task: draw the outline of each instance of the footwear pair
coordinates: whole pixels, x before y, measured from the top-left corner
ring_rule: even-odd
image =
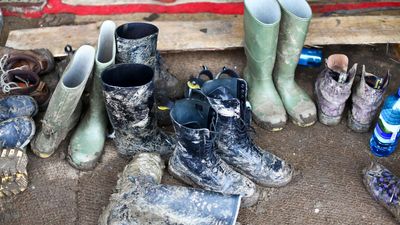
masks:
[[[39,75],[46,74],[54,69],[54,58],[48,49],[21,50],[5,47],[0,47],[0,70],[1,75],[0,80],[0,88],[1,86],[0,96],[19,95],[28,95],[34,98],[42,111],[46,106],[50,97],[50,92],[46,84],[42,81],[40,79]]]
[[[28,158],[24,149],[33,137],[35,130],[35,124],[31,117],[32,117],[37,113],[38,109],[36,101],[31,96],[10,96],[0,99],[0,143],[1,147],[0,154],[0,197],[15,195],[25,190],[28,184],[28,177],[26,169]]]
[[[275,131],[281,130],[286,123],[288,114],[293,123],[299,126],[304,127],[313,125],[317,119],[317,111],[314,103],[304,90],[297,85],[294,79],[295,71],[304,43],[312,15],[312,11],[306,0],[245,0],[244,25],[245,38],[244,41],[247,64],[244,71],[244,77],[249,85],[249,100],[251,104],[255,122],[264,129]]]
[[[400,203],[399,199],[400,195],[400,179],[396,176],[390,171],[383,166],[377,163],[378,162],[373,162],[370,167],[363,169],[363,181],[365,186],[367,190],[374,199],[383,206],[395,217],[398,222],[400,222]]]
[[[379,107],[383,101],[383,97],[390,80],[389,71],[383,78],[365,71],[364,64],[362,68],[361,80],[352,91],[353,83],[356,75],[357,65],[355,63],[349,71],[348,66],[349,61],[347,56],[342,54],[335,54],[328,57],[325,68],[318,77],[314,87],[318,105],[318,117],[320,122],[329,126],[336,125],[340,123],[347,99],[352,95],[352,106],[348,114],[348,127],[357,132],[367,132],[370,127]]]
[[[170,112],[178,143],[172,156],[169,161],[169,171],[175,177],[182,180],[186,183],[209,190],[229,194],[240,194],[243,198],[243,206],[250,206],[255,204],[258,198],[258,194],[255,183],[267,187],[277,187],[285,185],[291,180],[293,171],[292,167],[281,159],[256,145],[249,136],[249,132],[251,120],[251,110],[247,102],[247,82],[239,77],[233,70],[225,68],[215,79],[199,82],[201,74],[212,74],[208,71],[202,71],[197,79],[197,90],[191,90],[190,98],[177,101]],[[192,80],[189,85],[194,85]],[[221,78],[226,75],[229,78]]]

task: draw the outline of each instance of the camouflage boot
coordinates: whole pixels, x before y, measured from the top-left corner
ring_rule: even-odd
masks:
[[[182,88],[179,88],[180,84],[177,78],[168,72],[168,70],[160,55],[157,51],[157,41],[159,29],[154,25],[147,23],[139,23],[129,23],[119,26],[116,30],[116,42],[117,48],[116,59],[116,63],[132,63],[143,64],[151,67],[154,71],[154,77],[155,93],[156,97],[161,96],[168,96],[168,98],[173,99],[182,96]]]
[[[68,133],[77,123],[79,119],[81,106],[80,100],[88,79],[92,71],[95,55],[95,51],[93,47],[87,45],[83,45],[77,50],[72,60],[65,70],[51,98],[45,114],[41,122],[42,126],[41,127],[31,144],[32,151],[38,156],[42,158],[46,158],[51,156],[66,137]]]
[[[119,179],[116,187],[117,193],[112,194],[108,205],[103,211],[99,219],[99,225],[105,225],[120,224],[145,225],[185,224],[198,225],[234,225],[238,214],[240,203],[240,196],[236,195],[224,195],[219,193],[180,186],[173,186],[160,184],[163,172],[164,165],[159,155],[152,153],[141,153],[136,155],[132,161],[126,166]]]
[[[243,197],[242,202],[245,207],[250,206],[256,203],[258,199],[258,192],[255,184],[247,178],[235,171],[216,154],[215,136],[214,123],[215,113],[207,102],[194,99],[184,99],[176,102],[171,111],[171,115],[177,138],[179,143],[170,159],[168,168],[170,173],[176,178],[181,180],[190,185],[212,191],[219,192],[225,194],[237,194]]]
[[[114,141],[119,153],[124,156],[131,156],[139,152],[157,152],[164,156],[172,153],[176,143],[174,139],[160,130],[157,126],[153,111],[154,99],[153,95],[154,87],[153,77],[154,73],[150,67],[142,64],[118,64],[104,70],[101,77],[103,84],[103,94],[105,98],[105,103],[108,115],[115,132],[115,137]]]
[[[293,172],[292,166],[278,157],[256,145],[250,137],[249,132],[251,121],[251,110],[246,102],[248,89],[246,81],[242,79],[232,70],[226,68],[213,80],[204,82],[201,91],[207,97],[208,101],[217,113],[218,117],[216,121],[216,130],[219,134],[217,141],[217,152],[225,162],[257,184],[267,187],[278,187],[283,186],[290,182]],[[220,78],[224,73],[233,78]]]
[[[346,102],[350,95],[357,68],[357,64],[354,64],[352,68],[348,71],[348,59],[346,55],[340,54],[335,54],[328,57],[326,61],[326,66],[317,79],[315,86],[315,92],[317,100],[319,121],[324,124],[330,126],[339,124],[341,120],[343,111],[345,107]]]
[[[366,132],[368,131],[375,116],[379,108],[383,101],[383,96],[386,90],[390,80],[390,75],[388,71],[386,76],[381,78],[373,74],[369,73],[365,71],[365,67],[363,64],[361,80],[353,92],[352,97],[352,106],[351,110],[348,115],[348,127],[357,132]]]
[[[8,96],[1,99],[0,100],[0,121],[2,121],[13,118],[25,116],[28,117],[33,117],[37,114],[38,110],[38,106],[36,102],[32,97],[24,95],[15,95],[11,96]]]
[[[279,5],[276,0],[245,0],[244,24],[245,38],[245,51],[247,62],[244,72],[244,76],[249,85],[249,100],[252,106],[254,119],[257,124],[261,127],[273,131],[277,131],[282,130],[287,120],[286,112],[281,99],[275,87],[272,76],[273,69],[275,61],[279,30],[279,25],[281,17],[281,10]],[[264,13],[266,9],[270,13]]]
[[[90,94],[90,106],[84,117],[81,120],[71,138],[68,149],[68,160],[70,164],[79,169],[93,169],[102,154],[106,136],[106,132],[108,121],[102,93],[101,74],[106,68],[114,64],[115,58],[115,38],[114,40],[115,23],[111,21],[105,21],[101,26],[96,54],[94,71]]]
[[[26,152],[20,149],[15,149],[4,149],[0,151],[0,175],[1,179],[0,184],[0,198],[6,196],[12,196],[24,191],[28,185],[28,177],[26,167],[27,167],[28,159]]]
[[[296,69],[301,51],[302,50],[312,15],[311,9],[306,0],[278,0],[281,7],[282,16],[280,24],[276,60],[273,73],[274,82],[285,108],[293,123],[302,127],[312,126],[317,120],[317,111],[314,103],[304,90],[298,86],[294,79]]]
[[[373,162],[370,167],[363,170],[364,179],[363,180],[365,186],[367,190],[374,199],[380,204],[384,207],[395,217],[398,222],[400,222],[400,203],[399,199],[400,193],[400,179],[387,169],[381,165],[376,162]]]

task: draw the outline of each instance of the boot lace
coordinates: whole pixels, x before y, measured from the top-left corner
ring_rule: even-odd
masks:
[[[256,132],[254,127],[247,123],[240,117],[236,123],[235,121],[235,128],[237,131],[238,136],[240,140],[243,140],[245,145],[253,147],[255,145],[252,138],[250,134],[251,133],[255,134]]]
[[[21,87],[15,82],[10,81],[10,77],[9,72],[17,70],[21,70],[21,67],[19,67],[7,70],[5,68],[10,55],[6,54],[4,56],[0,58],[0,74],[1,72],[0,79],[0,86],[3,93],[7,93],[13,90],[17,89],[21,89]],[[21,79],[21,81],[25,82],[25,81]],[[18,79],[17,75],[16,78]]]

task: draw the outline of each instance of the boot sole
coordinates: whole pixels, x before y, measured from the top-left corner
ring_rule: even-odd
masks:
[[[272,124],[259,120],[253,113],[253,119],[256,124],[260,127],[266,130],[268,130],[274,132],[283,130],[283,129],[286,124],[286,122],[284,122],[274,125],[270,125]]]
[[[335,126],[339,124],[342,118],[342,116],[341,115],[336,117],[328,116],[323,113],[322,112],[320,108],[318,108],[318,116],[319,122],[327,126]]]
[[[90,161],[82,163],[79,165],[74,162],[71,157],[69,151],[70,153],[70,149],[68,146],[68,151],[67,160],[71,166],[79,170],[88,171],[92,170],[96,167],[97,163],[100,158],[102,154],[102,152],[94,159]]]
[[[28,162],[28,158],[26,154],[23,150],[17,149],[3,149],[1,152],[1,158],[2,164],[0,188],[0,197],[7,196],[15,195],[23,191],[27,188],[28,183],[26,167]]]
[[[371,126],[371,124],[362,124],[358,122],[355,120],[354,119],[350,111],[348,114],[348,118],[347,125],[349,128],[355,132],[359,133],[363,133],[368,132]]]

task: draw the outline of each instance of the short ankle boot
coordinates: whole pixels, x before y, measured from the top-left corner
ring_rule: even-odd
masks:
[[[32,151],[38,156],[42,158],[46,158],[51,156],[66,137],[70,130],[76,125],[80,118],[81,108],[80,100],[88,79],[92,71],[95,55],[95,51],[93,47],[86,45],[79,48],[65,70],[51,98],[45,114],[41,122],[41,127],[31,144]]]
[[[216,136],[216,131],[214,130],[213,121],[216,115],[214,111],[207,102],[194,99],[184,99],[176,102],[170,113],[172,119],[178,142],[174,152],[169,161],[169,171],[174,177],[183,181],[193,186],[198,186],[204,189],[225,194],[238,194],[242,196],[243,206],[250,206],[256,203],[258,198],[258,193],[255,184],[247,178],[235,171],[216,154],[216,145],[214,140]]]
[[[140,152],[157,152],[164,156],[171,154],[175,146],[175,140],[171,137],[160,130],[157,125],[153,110],[154,102],[154,84],[153,79],[154,73],[151,67],[141,64],[118,64],[104,70],[101,76],[103,87],[103,94],[108,115],[115,132],[115,137],[114,141],[119,153],[124,156],[131,156]]]
[[[357,132],[367,132],[371,126],[371,124],[379,108],[383,101],[383,96],[386,90],[390,80],[390,76],[389,72],[382,78],[373,74],[369,73],[365,71],[365,67],[363,64],[362,71],[362,75],[360,81],[354,90],[352,94],[352,106],[349,112],[348,117],[348,127]]]
[[[339,124],[341,120],[343,111],[345,107],[346,102],[350,95],[357,68],[357,64],[354,64],[352,68],[348,71],[348,56],[341,54],[335,54],[328,57],[326,61],[325,69],[319,75],[315,84],[315,92],[317,100],[319,121],[324,124],[330,126]]]
[[[217,151],[221,158],[236,170],[248,177],[254,182],[265,187],[278,187],[283,186],[290,182],[293,172],[293,168],[283,160],[255,144],[249,134],[249,130],[251,122],[251,110],[246,102],[248,89],[246,81],[242,79],[232,70],[226,68],[213,80],[204,82],[200,90],[207,98],[209,103],[218,114],[218,118],[216,122],[216,130],[219,134],[217,141],[218,150]],[[220,78],[224,74],[233,75],[233,78]]]
[[[11,95],[13,96],[8,96],[0,99],[0,121],[3,121],[12,118],[20,117],[22,116],[33,117],[37,114],[38,110],[38,106],[36,102],[32,97],[25,95]]]

